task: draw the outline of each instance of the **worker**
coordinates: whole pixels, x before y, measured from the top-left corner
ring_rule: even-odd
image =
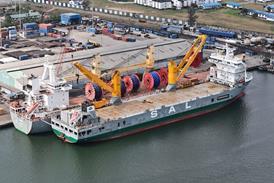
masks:
[[[76,78],[77,85],[79,83],[79,79],[80,75],[78,74],[76,74],[77,80]]]

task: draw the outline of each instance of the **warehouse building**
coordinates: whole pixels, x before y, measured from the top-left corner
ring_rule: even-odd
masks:
[[[274,22],[274,14],[272,13],[267,12],[263,11],[256,10],[252,9],[248,9],[248,13],[247,14],[251,16],[254,16],[252,15],[256,14],[258,18],[265,19],[263,20]]]
[[[212,2],[208,3],[204,3],[198,6],[201,8],[205,10],[210,9],[217,9],[222,7],[222,4],[217,2]]]

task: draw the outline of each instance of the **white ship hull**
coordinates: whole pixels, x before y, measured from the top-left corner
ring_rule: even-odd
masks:
[[[28,135],[31,134],[35,134],[49,132],[52,130],[50,125],[48,124],[49,122],[50,123],[50,119],[45,119],[45,121],[43,121],[39,119],[34,120],[28,119],[21,117],[13,111],[11,109],[10,112],[11,118],[15,128],[19,131],[23,132],[23,133]]]

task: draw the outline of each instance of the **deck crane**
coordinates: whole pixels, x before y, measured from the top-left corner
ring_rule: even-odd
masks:
[[[91,81],[99,85],[102,89],[107,91],[111,93],[112,95],[112,97],[110,101],[110,104],[112,104],[116,105],[121,103],[121,79],[120,72],[118,71],[114,71],[111,82],[112,84],[112,86],[106,83],[95,74],[94,74],[85,67],[78,62],[75,62],[74,65],[77,69]],[[107,104],[108,102],[108,101],[104,99],[98,102],[94,102],[95,108],[98,108],[103,106]]]
[[[207,36],[205,35],[199,35],[194,41],[193,45],[191,47],[187,52],[183,58],[178,65],[174,62],[176,61],[169,61],[168,66],[168,85],[166,89],[168,91],[170,91],[176,89],[176,83],[184,76],[188,69],[195,59],[197,55],[202,49],[206,41]]]

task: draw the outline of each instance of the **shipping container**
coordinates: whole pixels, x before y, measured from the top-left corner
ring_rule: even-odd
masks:
[[[9,40],[14,40],[12,41],[17,40],[17,32],[15,28],[15,30],[13,29],[11,30],[9,30]]]
[[[38,26],[37,23],[33,23],[35,22],[31,23],[24,23],[23,26],[23,30],[38,30]]]
[[[81,15],[78,13],[64,13],[60,15],[61,17],[61,24],[64,25],[71,25],[80,24],[82,19]]]
[[[127,38],[127,41],[130,42],[136,42],[136,39],[134,38]]]
[[[25,60],[29,59],[29,56],[25,54],[24,55],[20,55],[19,58],[19,60],[23,61],[21,60]]]
[[[169,38],[174,39],[180,38],[179,37],[179,35],[177,34],[173,34],[175,33],[171,34],[170,33]]]
[[[112,28],[113,26],[113,22],[107,22],[107,24],[106,24],[108,28]]]
[[[169,27],[168,25],[167,31],[169,32],[181,34],[183,33],[183,29],[184,27],[183,26],[171,25]]]
[[[236,32],[231,31],[227,31],[219,29],[216,29],[203,27],[199,29],[199,33],[208,35],[209,36],[219,37],[228,38],[236,38],[237,35]]]

